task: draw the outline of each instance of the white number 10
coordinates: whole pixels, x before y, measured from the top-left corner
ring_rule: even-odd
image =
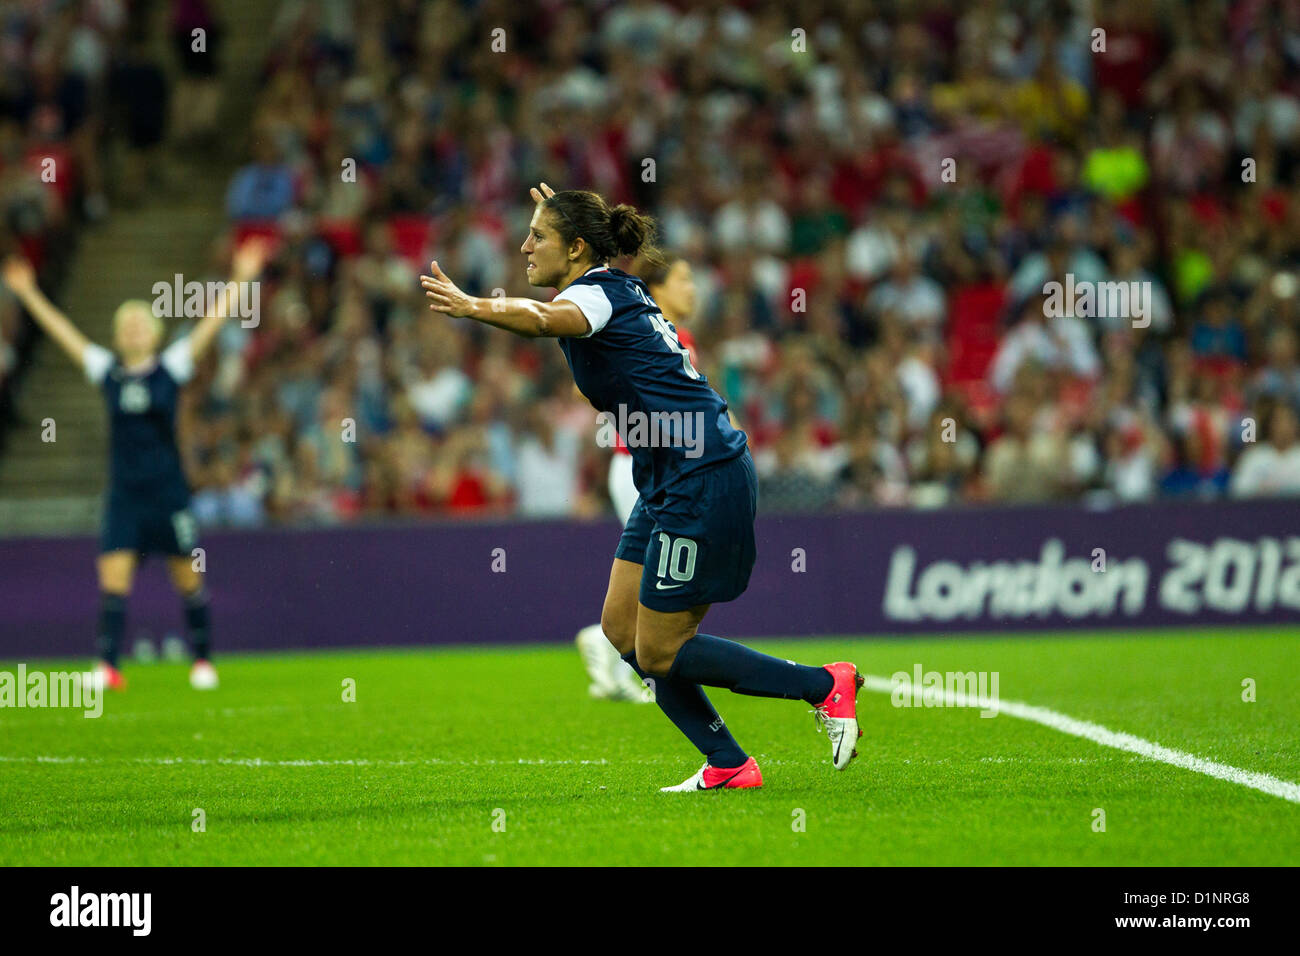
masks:
[[[679,537],[674,540],[664,532],[659,533],[661,549],[657,575],[661,580],[667,577],[677,581],[690,581],[694,575],[697,553],[697,543],[690,538]]]

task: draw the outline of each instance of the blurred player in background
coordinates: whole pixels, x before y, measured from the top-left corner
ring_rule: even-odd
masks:
[[[110,418],[110,472],[97,568],[100,593],[98,636],[100,659],[93,674],[100,685],[119,690],[126,686],[118,665],[125,624],[126,603],[140,559],[154,553],[166,555],[170,580],[183,601],[185,621],[194,656],[189,680],[195,689],[215,689],[219,680],[211,659],[209,598],[191,559],[197,538],[195,522],[189,511],[190,489],[182,468],[175,435],[179,393],[238,300],[238,283],[252,280],[260,273],[267,252],[265,242],[249,241],[235,253],[232,280],[190,333],[162,349],[165,326],[146,300],[127,300],[116,311],[113,322],[113,351],[89,341],[39,289],[32,266],[23,258],[10,258],[3,264],[3,280],[36,322],[103,392]]]
[[[641,256],[631,266],[632,273],[643,280],[665,320],[675,328],[680,344],[687,349],[693,366],[699,368],[694,340],[684,323],[693,317],[696,306],[696,289],[690,265],[685,259],[673,254],[664,254],[659,260]],[[577,633],[576,642],[591,681],[589,692],[594,698],[645,702],[653,700],[653,694],[620,656],[599,624],[591,624]],[[633,459],[625,443],[618,437],[609,465],[608,489],[612,503],[621,523],[625,526],[639,497],[633,475]]]
[[[434,263],[421,282],[433,311],[468,318],[531,338],[556,337],[580,390],[598,410],[628,423],[626,434],[639,495],[617,547],[600,624],[623,658],[644,680],[652,679],[657,706],[707,759],[703,766],[683,783],[661,789],[678,792],[760,787],[764,783],[757,762],[741,749],[703,691],[703,686],[723,687],[741,694],[809,702],[831,741],[833,767],[843,771],[857,754],[856,695],[864,680],[850,661],[814,667],[760,653],[735,642],[698,632],[712,603],[732,601],[746,590],[755,560],[754,520],[757,506],[757,479],[745,434],[730,424],[726,402],[697,370],[642,280],[607,265],[612,258],[653,253],[654,221],[626,204],[611,207],[596,193],[572,190],[555,193],[544,184],[532,194],[537,205],[522,248],[529,285],[559,290],[552,302],[519,297],[478,298],[464,294]]]

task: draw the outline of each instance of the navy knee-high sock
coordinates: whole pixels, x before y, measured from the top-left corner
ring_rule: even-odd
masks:
[[[710,635],[698,633],[681,645],[668,676],[680,681],[726,688],[744,695],[791,699],[801,699],[819,705],[832,690],[834,679],[825,668],[801,665],[791,661],[759,653],[740,644]]]
[[[97,640],[100,657],[111,666],[117,668],[121,643],[125,629],[125,617],[126,599],[124,595],[104,592],[101,596]]]
[[[202,587],[184,597],[185,621],[195,660],[210,660],[210,611],[207,590]]]
[[[621,656],[643,680],[652,680],[657,704],[670,721],[704,754],[711,766],[722,768],[740,767],[749,758],[735,740],[700,686],[667,677],[648,677],[637,664],[634,651]]]

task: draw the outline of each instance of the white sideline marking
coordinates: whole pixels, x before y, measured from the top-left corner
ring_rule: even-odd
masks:
[[[220,716],[229,717],[244,714],[264,714],[294,712],[301,713],[303,708],[298,706],[282,705],[255,705],[238,707],[207,708],[201,712],[193,712],[192,716],[213,718]],[[141,711],[107,712],[100,715],[99,720],[117,720],[132,721],[157,719],[171,721],[176,719],[177,711]],[[42,724],[63,724],[72,723],[76,726],[83,726],[78,721],[85,719],[80,713],[55,715],[46,710],[32,710],[33,715],[39,714]]]
[[[607,765],[607,760],[530,759],[504,760],[489,759],[472,761],[431,758],[419,760],[355,759],[291,759],[235,758],[142,757],[105,758],[73,756],[36,755],[32,756],[0,756],[0,763],[73,764],[133,763],[151,765],[209,765],[255,767],[317,767],[340,766],[378,767],[430,766],[495,766],[528,765]]]
[[[1300,785],[1259,772],[1250,771],[1212,761],[1125,733],[1113,731],[1098,724],[1076,719],[1044,707],[998,699],[998,711],[1043,725],[1069,735],[1084,738],[1100,745],[1114,748],[1244,786],[1295,803],[1300,803]],[[978,696],[946,690],[942,693],[946,706],[987,707],[988,701],[981,701]],[[864,689],[892,695],[896,686],[889,678],[864,674]]]

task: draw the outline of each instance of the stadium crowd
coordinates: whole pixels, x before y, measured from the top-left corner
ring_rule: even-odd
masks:
[[[4,253],[21,252],[33,262],[47,287],[57,290],[69,258],[77,223],[103,215],[105,206],[99,176],[100,140],[112,45],[121,28],[120,7],[104,3],[91,12],[52,4],[8,5],[0,17],[0,243]],[[12,296],[0,295],[0,447],[14,416],[14,391],[28,363],[36,332]]]
[[[388,514],[596,515],[609,509],[593,411],[575,392],[558,349],[428,314],[415,279],[431,257],[470,294],[529,294],[518,249],[531,210],[526,187],[589,188],[650,210],[660,221],[661,243],[692,263],[700,306],[692,324],[703,367],[751,437],[764,510],[1300,494],[1300,180],[1300,3],[1205,0],[1062,2],[731,2],[516,3],[506,0],[363,3],[285,2],[277,20],[250,139],[250,158],[229,184],[227,247],[254,233],[277,238],[256,329],[230,323],[187,403],[182,430],[200,521],[251,525],[274,519],[331,522]],[[1049,284],[1134,283],[1128,308],[1106,310],[1045,296]]]
[[[189,55],[191,29],[200,25],[213,34],[216,26],[207,0],[164,0],[169,44],[181,67],[173,81],[151,45],[151,26],[160,0],[86,0],[77,3],[34,0],[0,8],[0,255],[21,254],[34,264],[42,285],[58,300],[82,229],[105,220],[112,204],[137,205],[145,200],[163,174],[158,158],[165,141],[180,146],[213,130],[217,100],[209,74],[214,57],[203,57],[196,66]],[[15,417],[14,398],[38,335],[13,296],[0,292],[0,448]],[[181,120],[169,131],[170,111]],[[215,36],[208,44],[215,54]]]

